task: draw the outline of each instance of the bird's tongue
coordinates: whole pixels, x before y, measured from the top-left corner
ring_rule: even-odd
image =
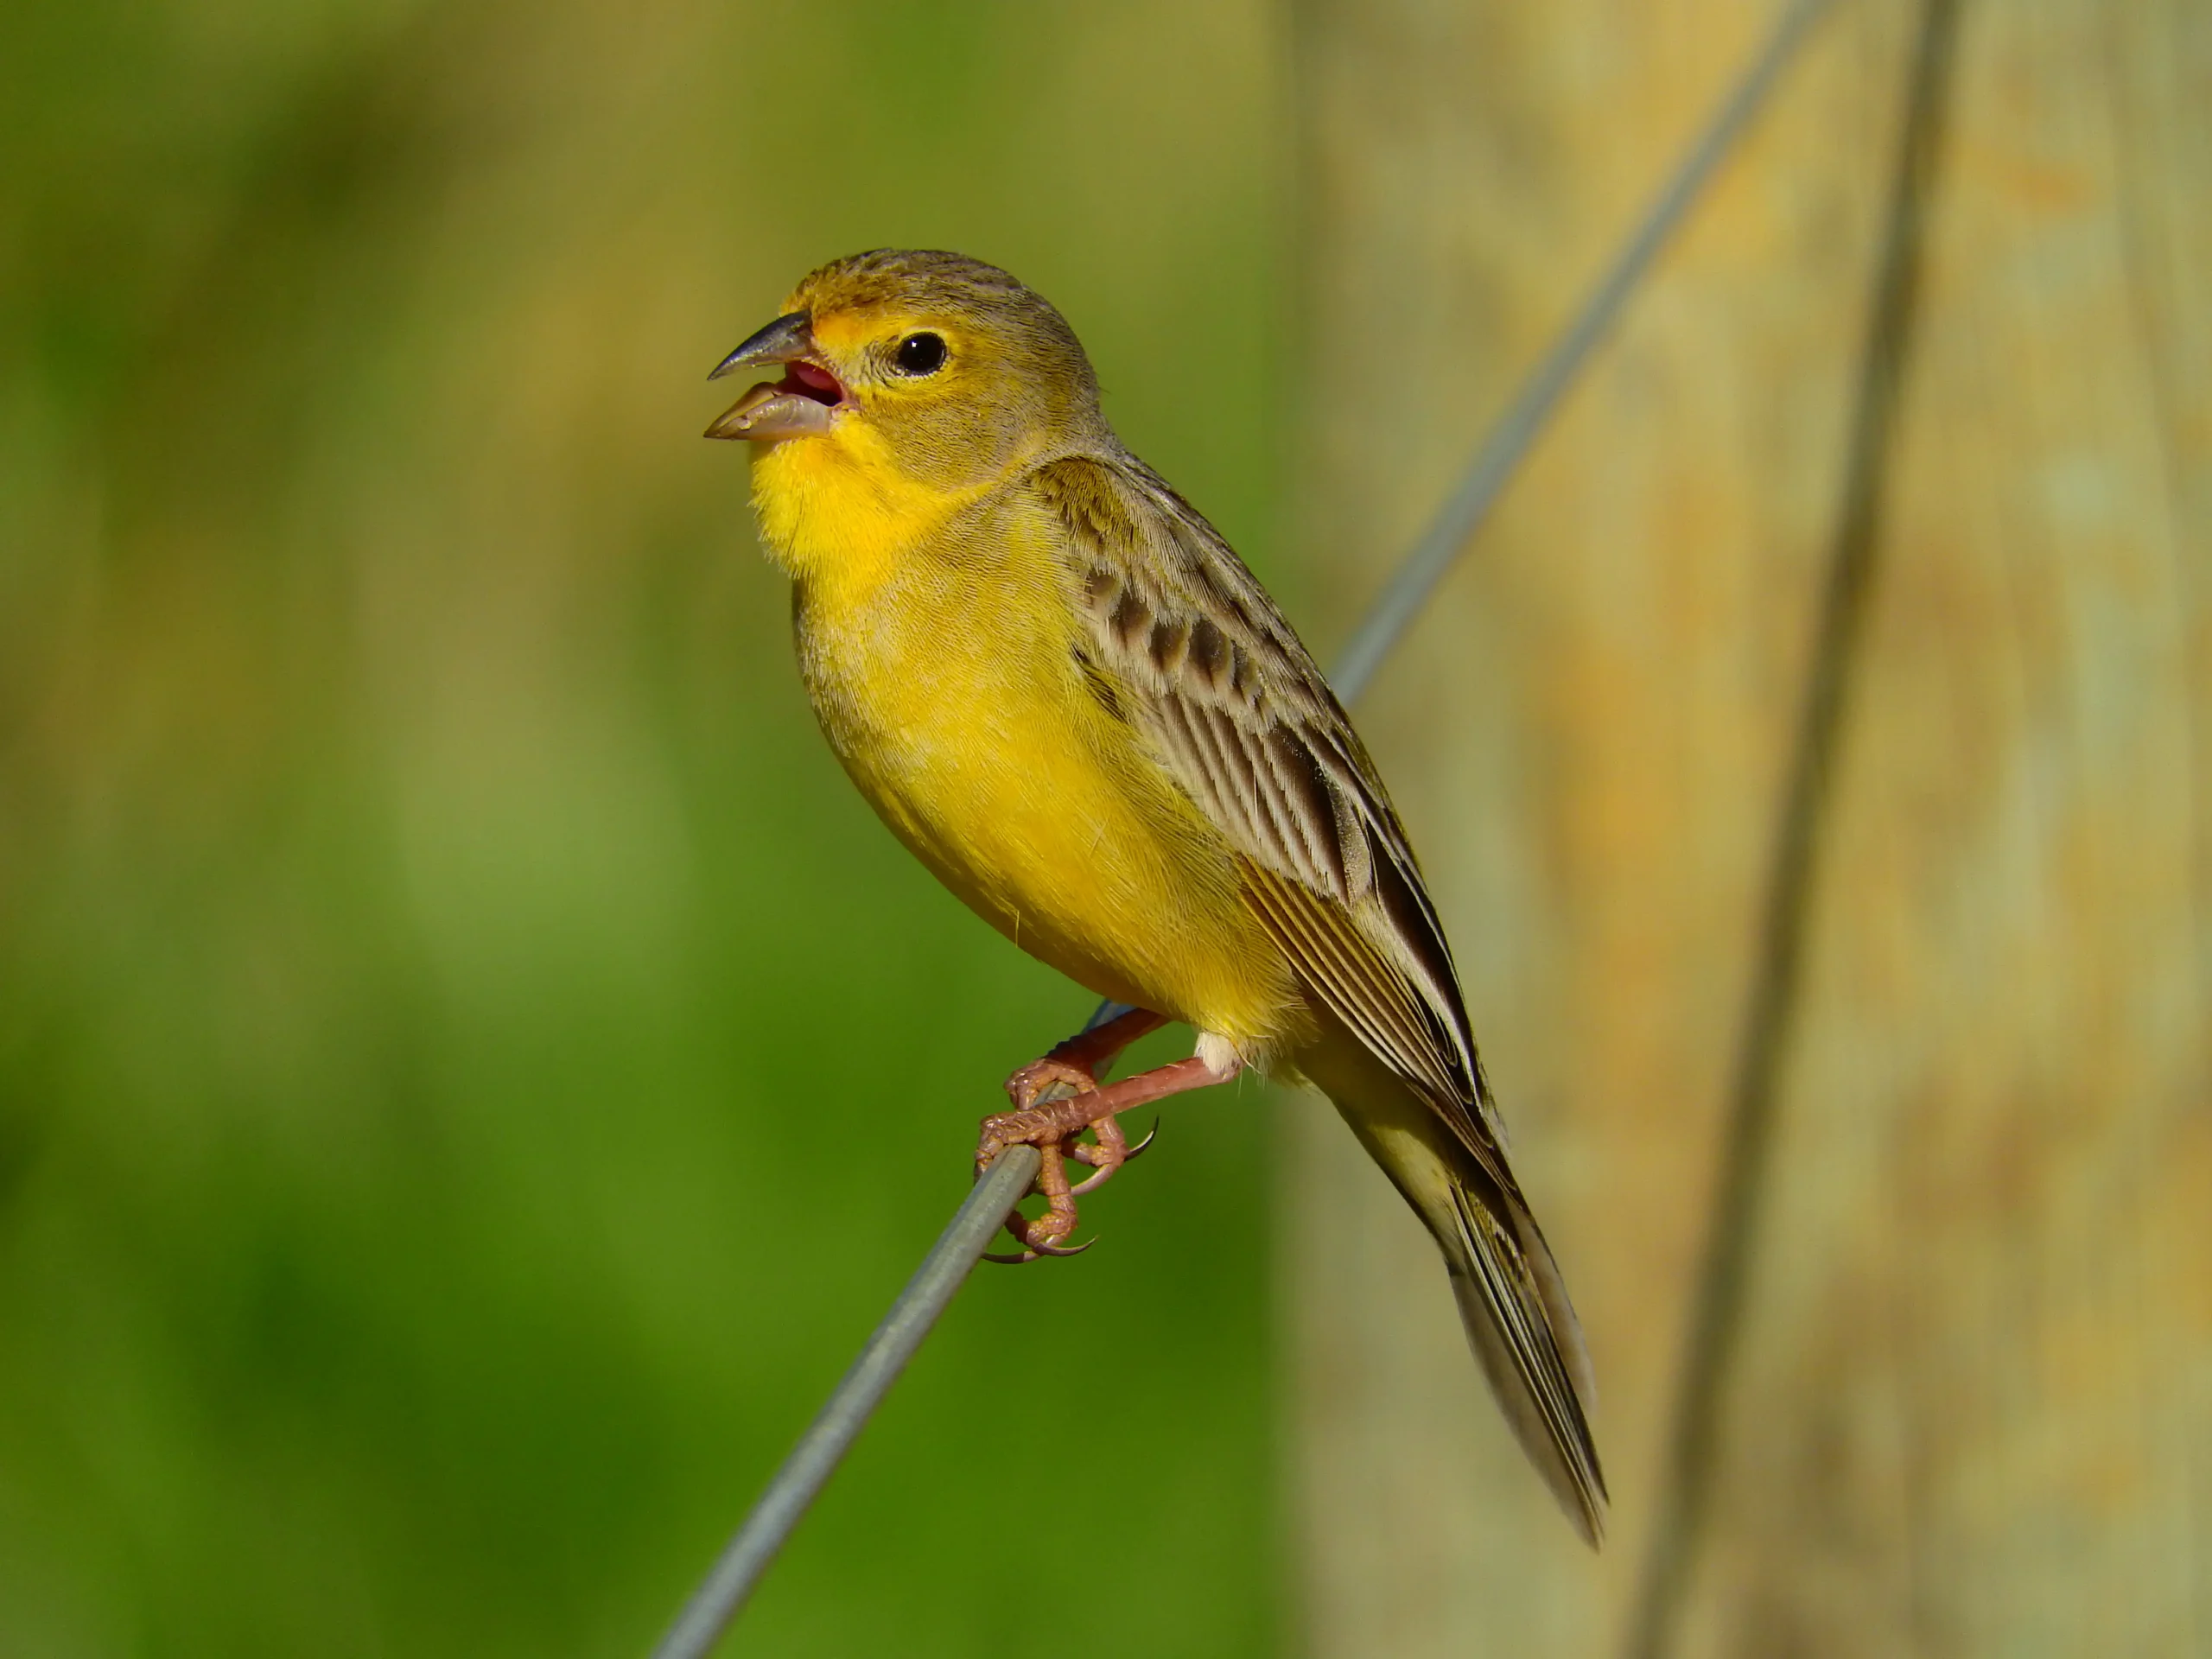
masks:
[[[803,361],[792,361],[787,365],[790,388],[825,404],[835,404],[842,400],[842,387],[834,375],[815,365]]]

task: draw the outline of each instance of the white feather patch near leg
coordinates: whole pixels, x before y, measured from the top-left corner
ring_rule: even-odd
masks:
[[[1202,1031],[1197,1036],[1195,1054],[1212,1073],[1225,1079],[1242,1071],[1245,1063],[1243,1057],[1232,1039],[1216,1033]]]

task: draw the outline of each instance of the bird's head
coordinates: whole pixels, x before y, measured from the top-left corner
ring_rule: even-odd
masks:
[[[950,489],[988,480],[1029,454],[1102,429],[1095,379],[1079,340],[1055,308],[1001,270],[951,252],[885,250],[842,258],[812,273],[791,293],[779,317],[741,344],[713,372],[716,378],[743,369],[777,369],[781,378],[757,385],[708,429],[706,436],[805,448],[825,441],[898,468],[916,480]]]

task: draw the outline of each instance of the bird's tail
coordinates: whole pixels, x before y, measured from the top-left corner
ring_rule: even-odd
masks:
[[[1596,1402],[1592,1376],[1580,1328],[1550,1250],[1505,1162],[1502,1147],[1478,1155],[1407,1083],[1355,1040],[1329,1042],[1300,1057],[1300,1066],[1330,1098],[1438,1241],[1471,1350],[1511,1427],[1568,1518],[1594,1548],[1602,1537],[1608,1497],[1587,1414]]]

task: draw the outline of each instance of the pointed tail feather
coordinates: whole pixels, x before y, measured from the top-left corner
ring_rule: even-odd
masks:
[[[1446,1173],[1452,1212],[1449,1234],[1430,1222],[1446,1255],[1447,1271],[1471,1347],[1523,1450],[1545,1478],[1560,1507],[1593,1548],[1602,1541],[1608,1496],[1586,1413],[1595,1403],[1594,1384],[1580,1329],[1553,1258],[1533,1217],[1515,1195],[1501,1193],[1482,1172],[1471,1181],[1462,1170]]]
[[[1570,1521],[1594,1548],[1602,1538],[1608,1497],[1588,1417],[1596,1393],[1581,1331],[1548,1244],[1506,1166],[1503,1148],[1487,1146],[1481,1156],[1464,1144],[1411,1086],[1347,1034],[1332,1032],[1298,1057],[1301,1070],[1326,1094],[1434,1236],[1441,1250],[1471,1347],[1510,1425]]]

